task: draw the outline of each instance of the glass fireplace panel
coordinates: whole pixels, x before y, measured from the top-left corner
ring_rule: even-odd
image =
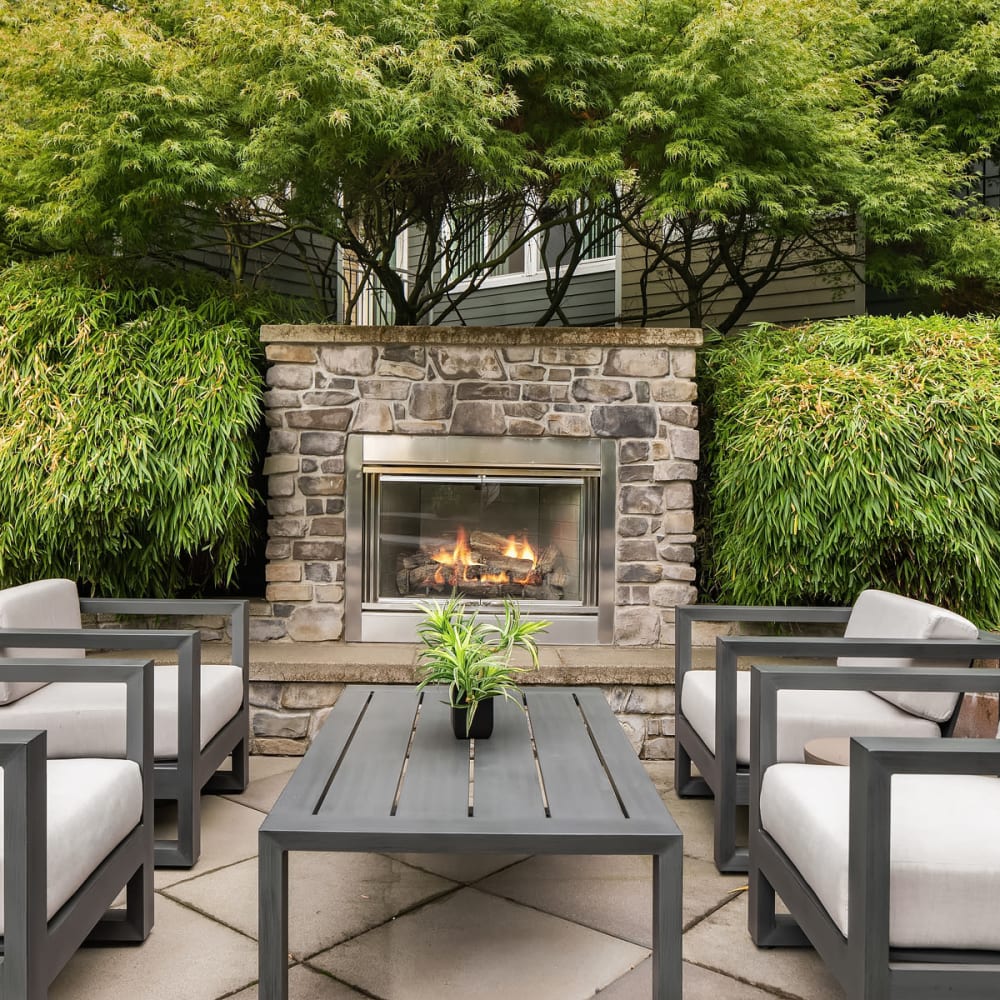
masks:
[[[555,477],[380,475],[377,496],[377,571],[369,578],[378,590],[368,600],[419,599],[448,596],[454,591],[471,600],[494,601],[507,597],[523,600],[581,603],[586,597],[587,586],[581,574],[587,501],[585,478]]]

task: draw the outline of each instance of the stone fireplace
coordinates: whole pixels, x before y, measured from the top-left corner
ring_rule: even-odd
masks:
[[[267,378],[269,529],[266,601],[253,617],[255,637],[283,640],[413,641],[417,601],[458,592],[490,609],[509,595],[528,612],[554,621],[549,640],[564,644],[658,645],[673,642],[673,607],[693,601],[693,487],[699,457],[694,359],[701,332],[687,329],[362,327],[338,326],[265,327],[262,335],[270,365]]]

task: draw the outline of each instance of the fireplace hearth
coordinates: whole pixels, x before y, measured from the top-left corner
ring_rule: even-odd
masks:
[[[458,595],[488,613],[500,610],[504,598],[517,599],[526,618],[545,618],[553,622],[544,639],[551,642],[599,643],[611,641],[613,622],[615,451],[613,441],[420,436],[353,435],[346,452],[346,636],[351,641],[413,641],[423,602]]]

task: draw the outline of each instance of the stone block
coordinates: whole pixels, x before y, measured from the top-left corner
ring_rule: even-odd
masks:
[[[653,465],[637,465],[621,466],[618,471],[618,480],[622,483],[637,483],[635,482],[648,483],[653,481]]]
[[[288,540],[269,539],[266,544],[265,553],[267,560],[279,560],[291,558],[291,542]]]
[[[304,740],[283,739],[275,738],[251,738],[250,749],[251,754],[261,756],[304,756],[308,747],[308,742]]]
[[[277,454],[293,453],[297,450],[298,444],[298,434],[293,431],[273,429],[269,433],[268,453]]]
[[[632,538],[641,536],[647,534],[650,529],[650,521],[645,517],[623,517],[619,519],[617,527],[619,536]]]
[[[679,582],[662,582],[651,586],[650,591],[650,597],[652,604],[658,607],[674,607],[694,603],[697,598],[696,588]]]
[[[620,501],[619,508],[622,514],[634,514],[657,515],[662,514],[664,510],[664,490],[662,486],[652,485],[628,485],[621,488],[619,492]]]
[[[506,373],[494,349],[474,347],[449,347],[432,348],[431,355],[440,377],[451,380],[466,379],[499,380],[506,378]]]
[[[660,619],[656,610],[649,608],[631,607],[617,610],[615,617],[614,640],[616,644],[625,646],[636,645],[649,646],[656,645],[659,639]]]
[[[375,375],[407,379],[415,381],[425,378],[426,370],[424,366],[402,361],[380,360],[376,366]]]
[[[396,430],[400,433],[411,434],[443,435],[449,431],[446,423],[439,421],[401,420],[397,419],[396,424]]]
[[[255,737],[291,739],[304,738],[308,732],[311,715],[307,712],[290,713],[265,709],[251,710],[251,731]]]
[[[329,456],[322,459],[319,466],[321,472],[325,474],[330,474],[339,475],[344,473],[345,469],[345,462],[343,456]]]
[[[526,437],[541,436],[546,432],[544,426],[533,421],[517,418],[509,420],[507,426],[507,434]]]
[[[291,364],[275,364],[268,368],[266,376],[266,384],[272,388],[281,389],[302,389],[311,388],[313,384],[313,369],[309,365]]]
[[[415,385],[411,388],[409,399],[409,410],[411,416],[423,420],[444,420],[451,416],[454,398],[454,387],[440,382],[432,382]]]
[[[269,499],[267,503],[267,509],[269,514],[273,516],[295,516],[300,515],[306,512],[305,501],[300,497],[281,497]]]
[[[617,569],[617,583],[633,583],[652,584],[662,579],[662,568],[659,562],[649,563],[619,563]]]
[[[697,427],[699,420],[699,412],[696,405],[686,404],[675,404],[673,405],[660,405],[659,412],[661,421],[669,424],[691,428]]]
[[[284,684],[272,682],[259,682],[255,681],[250,683],[249,694],[250,705],[254,707],[277,709],[281,707]]]
[[[284,685],[282,705],[290,709],[315,709],[333,706],[343,692],[345,685],[341,683],[315,683],[298,682]]]
[[[393,417],[388,405],[384,402],[374,400],[364,399],[358,404],[351,430],[357,432],[388,433],[393,429]]]
[[[619,714],[615,713],[624,732],[637,756],[640,754],[643,744],[645,736],[645,726],[644,721],[641,716]]]
[[[661,562],[663,569],[663,578],[666,579],[692,582],[696,579],[697,575],[695,568],[691,565],[687,563],[671,562]]]
[[[304,561],[333,560],[343,560],[345,547],[343,539],[309,539],[292,543],[292,549],[293,559]]]
[[[463,401],[455,404],[451,425],[451,433],[456,434],[483,435],[502,435],[507,428],[502,404],[495,402],[483,402]]]
[[[263,393],[262,400],[266,409],[275,410],[297,408],[301,405],[303,394],[298,391],[285,389],[273,389]]]
[[[270,618],[257,618],[251,617],[249,625],[249,638],[251,642],[258,642],[279,640],[285,637],[286,631],[284,623]]]
[[[541,402],[520,402],[518,403],[509,403],[504,405],[504,412],[509,417],[523,418],[530,420],[540,420],[549,410],[548,404]]]
[[[529,362],[534,360],[535,356],[535,348],[528,346],[511,346],[503,348],[502,353],[504,360],[511,362]]]
[[[265,458],[263,465],[263,474],[267,476],[286,473],[293,473],[298,471],[299,465],[299,461],[297,457],[293,455],[281,454],[279,455],[271,455]]]
[[[359,382],[359,387],[362,397],[370,399],[391,400],[402,401],[407,399],[413,383],[405,380],[397,379],[374,379],[364,379]]]
[[[647,378],[665,376],[670,372],[671,363],[670,358],[672,351],[668,348],[651,348],[638,347],[634,348],[616,348],[609,350],[603,371],[605,375],[615,375]]]
[[[697,465],[693,462],[673,460],[671,461],[658,462],[654,464],[654,480],[658,482],[665,482],[683,480],[694,482],[697,478]]]
[[[271,517],[268,522],[267,531],[268,535],[274,537],[304,537],[307,529],[307,520],[303,518],[283,517]]]
[[[656,543],[652,537],[646,538],[622,539],[617,543],[617,558],[623,562],[652,562],[658,558]]]
[[[270,582],[283,582],[296,583],[302,581],[303,568],[300,563],[290,562],[281,562],[279,563],[269,563],[265,568],[265,581]]]
[[[633,395],[632,387],[628,382],[614,379],[589,377],[575,379],[572,384],[571,390],[573,398],[582,402],[609,403],[631,399]]]
[[[344,536],[346,525],[344,516],[332,515],[314,517],[310,526],[310,534],[316,536]]]
[[[643,745],[642,754],[642,758],[646,760],[673,760],[675,756],[675,742],[673,737],[658,737],[653,739],[647,739]]]
[[[545,380],[546,369],[542,366],[529,364],[519,364],[511,366],[509,374],[511,378],[519,382],[526,381],[536,382]]]
[[[309,583],[271,583],[266,586],[265,595],[266,599],[273,602],[278,601],[305,602],[312,599],[313,586]]]
[[[340,639],[343,629],[343,615],[341,605],[310,606],[297,608],[292,612],[287,624],[287,635],[294,641],[323,641]]]
[[[272,429],[276,429],[281,428],[284,424],[284,419],[287,411],[278,409],[280,410],[266,410],[264,413],[264,423],[267,428]]]
[[[649,382],[644,380],[636,381],[635,388],[635,398],[638,403],[646,403],[650,402],[651,394]]]
[[[694,504],[693,487],[690,482],[670,482],[664,488],[665,504],[667,509],[692,509]]]
[[[268,493],[269,497],[290,497],[295,493],[296,477],[289,474],[283,474],[281,475],[273,475],[268,477]]]
[[[599,347],[541,347],[539,355],[539,359],[542,364],[553,365],[588,366],[593,366],[601,364],[603,357],[603,349]]]
[[[327,706],[314,710],[311,714],[309,735],[311,741],[315,736],[326,720],[332,710],[332,706]]]
[[[359,398],[357,391],[353,387],[349,390],[319,390],[302,393],[302,402],[305,406],[316,407],[339,407],[348,406]]]
[[[329,431],[304,431],[301,436],[300,447],[300,453],[304,455],[324,456],[339,455],[343,453],[346,439],[345,434]]]
[[[527,401],[534,401],[551,403],[568,401],[569,385],[548,383],[527,383],[522,386],[522,398]]]
[[[352,412],[350,406],[337,408],[309,409],[290,411],[287,416],[287,423],[290,428],[315,430],[338,431],[345,431],[351,421]]]
[[[641,405],[600,405],[595,406],[590,420],[595,434],[602,437],[632,438],[655,437],[657,430],[657,415],[654,407]]]
[[[330,583],[333,579],[333,575],[332,570],[329,564],[325,562],[314,562],[305,564],[305,576],[307,580],[319,583]]]
[[[315,587],[315,595],[317,603],[343,603],[344,599],[344,588],[342,584],[322,584]]]
[[[695,551],[693,545],[668,543],[664,543],[659,546],[658,551],[660,558],[668,562],[673,562],[692,563],[695,557]]]
[[[619,462],[623,465],[646,462],[649,458],[651,449],[651,442],[647,440],[622,440],[619,445]]]
[[[382,349],[381,359],[393,362],[404,362],[423,367],[426,363],[426,349],[422,346],[405,343],[385,345]]]
[[[700,437],[698,429],[673,427],[668,430],[668,437],[672,450],[672,454],[675,459],[696,461],[699,457],[699,445]]]
[[[689,533],[694,530],[694,515],[692,511],[671,511],[664,516],[662,522],[662,530],[665,535]]]
[[[546,426],[548,433],[554,436],[566,436],[587,437],[591,435],[590,421],[585,414],[563,413],[550,413],[546,418]]]
[[[265,355],[268,360],[274,362],[287,362],[309,364],[314,364],[317,358],[316,349],[309,345],[273,343],[265,346]]]
[[[588,409],[587,404],[567,403],[555,403],[552,408],[554,412],[561,413],[586,413]]]
[[[377,355],[377,351],[375,347],[364,345],[343,345],[335,347],[324,347],[319,350],[319,362],[327,371],[334,374],[360,376],[370,375],[374,372]]]
[[[697,399],[697,386],[695,382],[690,380],[667,377],[662,379],[657,379],[651,382],[652,399],[660,403],[682,402]]]
[[[457,394],[458,400],[498,400],[510,402],[517,401],[520,397],[520,387],[516,384],[508,382],[499,383],[479,382],[463,382],[458,385]]]
[[[547,374],[547,381],[554,382],[570,382],[573,377],[573,370],[568,368],[550,368]]]
[[[671,355],[671,374],[678,378],[694,379],[696,374],[696,351],[689,348],[673,348]]]
[[[345,476],[328,475],[308,476],[299,476],[298,486],[301,493],[307,496],[330,496],[343,495],[345,486]]]

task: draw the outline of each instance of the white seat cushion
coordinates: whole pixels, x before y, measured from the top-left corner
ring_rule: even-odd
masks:
[[[786,690],[778,692],[778,760],[803,762],[803,744],[814,738],[837,736],[907,736],[940,737],[940,729],[936,723],[907,713],[866,691],[813,691]],[[694,670],[686,673],[682,683],[681,702],[682,712],[711,752],[715,753],[715,697],[716,671]],[[739,671],[737,675],[737,713],[736,728],[737,762],[748,766],[750,757],[750,672]]]
[[[51,919],[95,869],[139,822],[142,815],[142,785],[140,767],[134,761],[81,759],[47,762],[47,917]],[[0,832],[3,828],[3,776],[0,770]],[[0,834],[0,874],[4,873],[3,838]],[[3,898],[0,892],[0,935],[4,927]]]
[[[844,635],[848,638],[948,639],[969,640],[978,637],[978,630],[974,624],[961,616],[936,606],[895,594],[874,590],[867,590],[861,593],[853,607]],[[953,713],[959,696],[956,692],[875,692],[878,696],[910,713],[938,722],[945,722]],[[915,666],[930,667],[968,667],[971,659],[951,661],[898,658],[873,660],[869,658],[839,657],[837,663],[842,666],[911,668]]]
[[[50,757],[93,756],[123,756],[125,748],[125,685],[106,683],[55,683],[47,686],[12,704],[0,707],[0,728],[46,729],[48,733],[48,753]],[[212,738],[239,710],[243,697],[242,670],[238,666],[203,664],[201,668],[201,706],[200,745],[203,749]],[[154,755],[157,760],[171,760],[177,758],[177,665],[157,665],[154,669]]]
[[[1000,784],[994,777],[951,775],[897,775],[892,778],[890,944],[895,947],[1000,949]],[[762,782],[761,823],[804,877],[845,937],[848,929],[849,768],[792,764],[778,764],[768,769]]]
[[[65,579],[47,579],[0,590],[0,629],[81,629],[81,617],[77,588],[75,582]],[[0,648],[0,657],[59,658],[83,658],[84,649]],[[10,703],[42,687],[45,683],[21,682],[1,682],[0,687],[0,705]]]

